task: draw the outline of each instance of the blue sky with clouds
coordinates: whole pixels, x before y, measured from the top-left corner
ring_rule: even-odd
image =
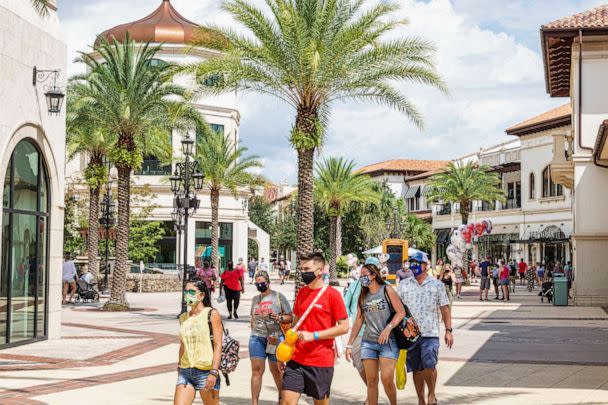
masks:
[[[401,0],[400,17],[407,17],[410,23],[397,34],[421,36],[434,42],[438,49],[436,59],[438,70],[448,84],[450,93],[447,97],[434,89],[406,84],[399,88],[415,103],[425,116],[425,128],[420,132],[402,115],[374,105],[342,104],[334,105],[330,127],[320,156],[341,155],[355,160],[359,166],[393,158],[449,159],[510,139],[504,133],[504,129],[522,120],[569,101],[565,99],[551,99],[545,92],[539,31],[542,24],[591,8],[602,2],[597,0]],[[294,113],[276,100],[254,95],[244,95],[240,101],[242,143],[265,162],[264,174],[272,180],[294,182],[296,178],[296,155],[289,147],[288,136]],[[87,50],[97,34],[110,27],[143,17],[155,9],[162,0],[59,0],[59,10],[72,61],[79,50]],[[228,15],[219,10],[219,0],[171,0],[177,10],[186,17],[199,23],[211,23],[238,28]],[[81,67],[72,64],[68,72],[77,73]],[[251,0],[262,7],[263,0]]]

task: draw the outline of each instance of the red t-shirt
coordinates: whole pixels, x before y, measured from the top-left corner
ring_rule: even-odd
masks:
[[[525,273],[526,270],[528,266],[527,265],[525,262],[520,262],[518,265],[519,273]]]
[[[235,269],[233,270],[226,270],[222,273],[221,278],[223,280],[223,284],[230,289],[236,291],[241,291],[241,286],[240,279],[244,274],[244,269]]]
[[[502,269],[500,275],[500,280],[509,279],[509,275],[510,271],[508,266],[504,265]]]
[[[299,329],[298,330],[312,332],[325,330],[335,326],[339,320],[347,319],[348,317],[344,302],[339,292],[332,287],[328,287],[320,298]],[[334,345],[334,339],[324,339],[316,341],[305,343],[298,341],[295,350],[292,360],[302,365],[320,367],[333,367],[335,358]],[[313,290],[306,286],[299,290],[293,309],[293,314],[298,317],[302,315],[312,302],[319,292],[319,289]]]

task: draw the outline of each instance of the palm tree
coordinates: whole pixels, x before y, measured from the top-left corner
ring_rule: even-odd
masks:
[[[42,17],[46,17],[49,13],[54,4],[51,0],[30,0],[32,5],[37,13]]]
[[[403,237],[414,247],[428,252],[432,250],[436,241],[436,237],[431,224],[413,214],[407,213],[404,222],[404,228]]]
[[[89,110],[86,102],[82,103],[81,92],[68,87],[66,139],[68,159],[72,159],[77,155],[82,154],[88,157],[88,164],[84,173],[85,180],[89,188],[89,214],[88,218],[89,228],[87,244],[88,268],[97,279],[99,272],[98,254],[99,236],[99,205],[100,189],[107,182],[108,174],[104,161],[115,142],[115,138],[101,127],[96,125],[95,110]],[[82,86],[87,86],[86,81]]]
[[[212,233],[211,237],[212,247],[211,262],[219,270],[219,205],[220,193],[222,189],[228,189],[236,196],[239,187],[250,186],[258,177],[249,172],[250,169],[262,167],[262,165],[257,156],[245,156],[247,148],[235,144],[221,132],[214,132],[205,126],[203,136],[197,138],[196,153],[196,160],[210,190],[212,221]]]
[[[296,114],[290,137],[290,144],[296,149],[298,157],[298,212],[297,251],[298,257],[313,250],[313,176],[314,154],[322,142],[332,106],[337,102],[350,101],[373,102],[402,112],[417,126],[422,127],[422,117],[415,107],[395,86],[398,81],[429,85],[445,90],[444,84],[434,70],[431,57],[435,50],[431,44],[418,38],[397,38],[388,40],[384,37],[404,22],[393,17],[399,6],[394,2],[387,1],[365,7],[368,3],[364,0],[266,0],[269,12],[255,7],[245,0],[226,0],[222,7],[252,35],[243,35],[232,29],[217,29],[216,33],[225,37],[226,41],[215,41],[223,54],[186,68],[183,72],[194,72],[201,90],[211,94],[218,94],[235,89],[274,96],[294,108]],[[206,35],[192,45],[207,47],[211,46]],[[300,269],[298,265],[297,280]]]
[[[316,166],[316,178],[314,184],[314,195],[317,202],[328,214],[330,218],[330,229],[329,233],[330,249],[330,284],[337,285],[337,259],[342,253],[342,247],[341,218],[353,202],[370,203],[380,203],[380,194],[372,192],[374,181],[368,176],[354,171],[355,165],[354,161],[347,161],[342,158],[331,157]]]
[[[481,201],[491,203],[495,201],[505,202],[505,195],[504,190],[500,187],[501,181],[500,176],[496,173],[490,172],[489,166],[479,166],[475,163],[471,162],[461,165],[451,162],[444,172],[432,176],[430,184],[432,189],[428,197],[430,201],[442,201],[448,203],[459,203],[460,207],[460,212],[463,224],[467,224],[470,211],[470,206],[473,201]]]
[[[169,73],[173,67],[169,65],[158,65],[151,63],[161,47],[147,44],[135,44],[128,36],[122,44],[114,39],[111,43],[104,40],[94,47],[94,54],[81,53],[79,60],[87,66],[89,74],[77,76],[72,80],[72,88],[81,95],[83,104],[96,113],[95,125],[116,136],[116,143],[108,155],[118,171],[118,220],[116,244],[116,263],[112,278],[111,297],[103,307],[107,310],[127,310],[129,306],[126,300],[126,275],[129,270],[128,261],[128,248],[130,211],[130,177],[132,170],[140,167],[144,153],[148,154],[152,149],[157,155],[161,150],[168,151],[167,133],[173,130],[186,131],[204,124],[200,115],[187,101],[191,98],[189,93],[182,87],[172,83]],[[156,145],[165,145],[161,149]]]

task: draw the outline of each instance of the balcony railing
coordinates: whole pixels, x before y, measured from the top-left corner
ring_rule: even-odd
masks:
[[[171,165],[162,165],[160,161],[156,159],[144,159],[140,170],[135,172],[136,175],[160,175],[162,176],[171,174]]]
[[[521,200],[517,199],[510,199],[505,202],[500,204],[500,209],[504,210],[517,209],[521,208]]]
[[[450,215],[452,211],[451,206],[450,204],[446,204],[444,205],[439,205],[436,210],[436,214],[439,215]]]

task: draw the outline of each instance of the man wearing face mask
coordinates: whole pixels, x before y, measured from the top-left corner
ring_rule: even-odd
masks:
[[[430,261],[424,252],[417,252],[409,257],[410,269],[415,277],[403,279],[398,287],[398,293],[402,300],[409,308],[420,329],[421,338],[415,346],[407,351],[407,370],[414,373],[414,383],[420,404],[437,404],[437,399],[435,395],[435,388],[437,377],[436,365],[438,361],[439,341],[439,311],[445,325],[445,343],[448,348],[452,347],[454,340],[452,333],[451,317],[448,297],[442,282],[428,275],[427,270]],[[428,389],[428,397],[425,399],[425,384]]]
[[[300,289],[296,298],[293,311],[295,323],[302,316],[304,320],[298,331],[299,340],[296,345],[292,360],[287,363],[283,377],[282,396],[282,405],[297,405],[302,393],[312,397],[315,405],[328,405],[335,361],[334,338],[348,333],[349,329],[348,317],[344,302],[339,292],[331,286],[324,285],[322,277],[325,260],[321,253],[313,253],[300,257],[302,281],[307,285]],[[304,315],[310,307],[310,313]],[[313,303],[318,295],[318,300]]]
[[[261,389],[266,360],[278,390],[280,391],[282,383],[282,376],[277,365],[276,348],[280,342],[282,335],[281,322],[291,322],[292,318],[290,305],[286,297],[281,293],[273,291],[270,287],[270,278],[267,271],[258,271],[255,275],[255,285],[260,294],[253,298],[251,310],[251,334],[248,345],[252,369],[251,384],[252,404],[257,405]]]

